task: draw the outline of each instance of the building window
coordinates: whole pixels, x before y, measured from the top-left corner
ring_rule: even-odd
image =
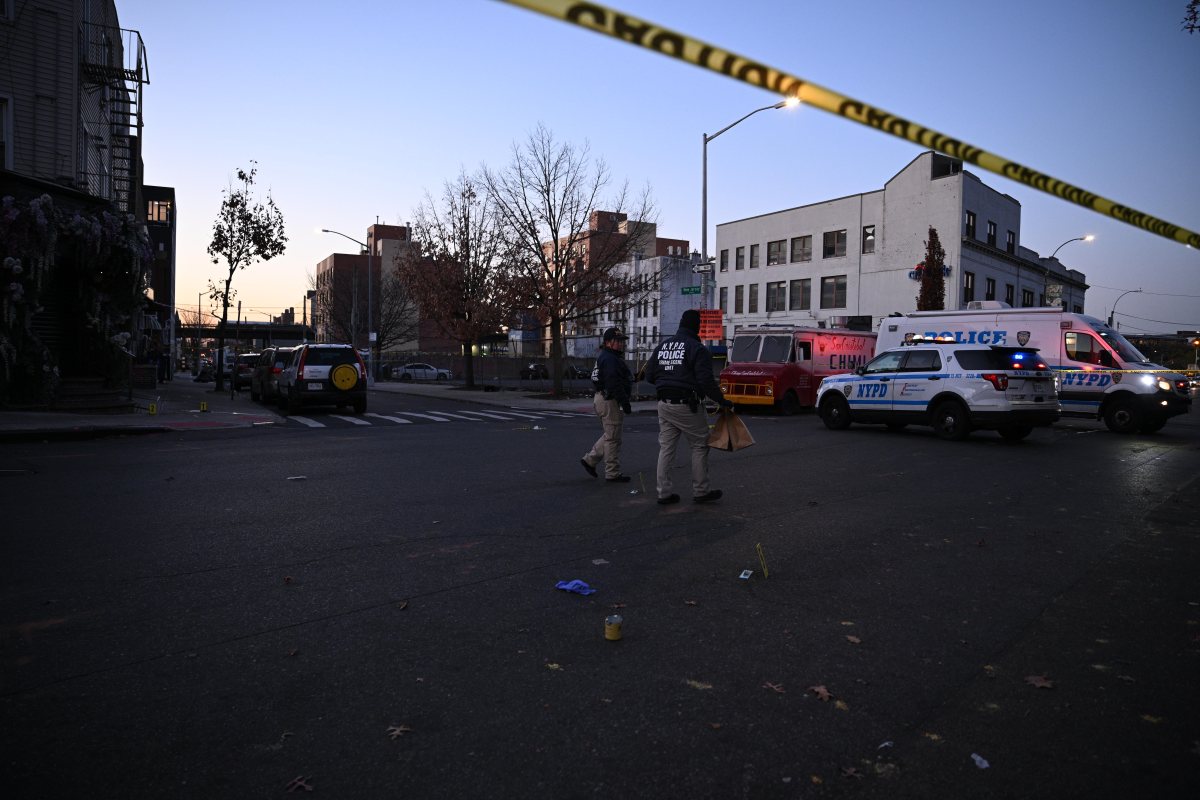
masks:
[[[825,309],[846,307],[847,285],[847,279],[845,275],[821,278],[821,301],[820,308]]]
[[[1022,291],[1022,307],[1033,307],[1033,290],[1026,289]]]
[[[996,300],[996,282],[994,278],[987,278],[985,281],[985,300],[992,301]]]
[[[1006,251],[1010,254],[1015,254],[1015,233],[1011,230],[1007,230],[1006,247]]]
[[[871,254],[875,252],[875,225],[864,226],[862,230],[862,254]]]
[[[996,235],[997,231],[995,222],[989,220],[987,224],[987,244],[992,247],[996,247]]]
[[[719,292],[719,309],[724,313],[728,314],[728,287],[720,287]]]
[[[976,217],[974,212],[970,211],[965,211],[964,235],[973,239],[975,238],[976,228]]]
[[[1011,284],[1006,284],[1006,289],[1005,302],[1011,307],[1015,306],[1014,297],[1014,286]]]
[[[1083,312],[1083,307],[1080,305],[1075,305],[1073,308],[1073,313],[1080,314],[1084,313]]]
[[[758,293],[759,285],[756,283],[749,285],[748,301],[747,306],[747,313],[757,313],[758,309]]]
[[[742,270],[745,266],[745,246],[741,247],[737,247],[735,251],[735,270]]]
[[[790,287],[789,310],[809,310],[811,307],[811,279],[796,279],[790,281]]]
[[[167,201],[149,200],[148,204],[146,221],[154,223],[170,224],[171,220],[171,202]]]
[[[786,295],[785,282],[780,281],[767,284],[766,295],[766,312],[771,312],[784,311],[786,307]]]
[[[975,277],[973,272],[964,271],[963,276],[963,304],[971,302],[975,299],[974,292]]]
[[[749,268],[754,269],[759,267],[759,244],[752,244],[750,247],[750,253]]]
[[[779,240],[768,242],[768,249],[767,264],[768,266],[781,264],[785,263],[785,240]]]
[[[720,264],[719,268],[721,272],[727,272],[729,264],[729,252],[727,248],[720,251]]]
[[[790,261],[794,263],[811,261],[812,257],[812,238],[810,234],[809,236],[795,237],[791,239],[791,252]]]
[[[824,233],[823,250],[823,258],[828,258],[846,255],[846,229],[836,231],[829,231]]]
[[[651,303],[652,309],[651,316],[657,318],[659,315],[659,298],[654,298]]]
[[[0,0],[0,20],[14,20],[14,14],[12,4],[12,0]]]
[[[743,311],[744,289],[744,285],[739,285],[735,287],[734,312],[736,314],[741,314]]]

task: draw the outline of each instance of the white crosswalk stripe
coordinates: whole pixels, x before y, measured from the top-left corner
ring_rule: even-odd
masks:
[[[466,411],[461,412],[461,413],[481,416],[493,419],[509,422],[513,421],[512,417],[503,415],[502,413],[492,412]]]
[[[491,421],[518,422],[554,419],[582,418],[592,416],[582,412],[545,411],[538,409],[498,409],[479,411],[458,409],[454,412],[431,410],[423,413],[400,411],[388,413],[366,413],[354,416],[339,414],[319,415],[317,418],[295,415],[286,418],[309,428],[326,428],[344,425],[366,426],[381,425],[385,423],[408,425],[418,421],[441,423],[457,421],[484,422]]]
[[[467,421],[473,421],[478,422],[483,421],[476,418],[465,416],[459,414],[440,411],[430,412],[442,416]]]
[[[398,424],[412,424],[412,420],[404,419],[399,417],[373,413],[367,413],[366,416],[372,417],[389,421]]]
[[[450,422],[450,420],[444,417],[437,416],[430,414],[423,414],[412,412],[406,412],[398,411],[397,414],[402,414],[407,417],[413,417],[427,419],[437,422]]]

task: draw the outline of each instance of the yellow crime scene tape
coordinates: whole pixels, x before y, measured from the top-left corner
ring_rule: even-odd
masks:
[[[665,55],[787,97],[796,97],[802,102],[853,121],[934,150],[1155,234],[1200,249],[1200,234],[1115,202],[875,107],[758,62],[596,3],[567,0],[501,0]]]

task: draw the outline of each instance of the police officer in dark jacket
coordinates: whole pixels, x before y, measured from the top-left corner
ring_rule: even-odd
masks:
[[[582,467],[593,477],[598,477],[596,467],[603,460],[605,465],[605,478],[608,482],[625,483],[630,481],[630,476],[621,473],[619,457],[622,440],[623,416],[631,413],[632,374],[623,356],[627,336],[622,329],[613,327],[606,330],[603,335],[603,340],[592,375],[595,392],[593,400],[595,410],[602,424],[603,433],[590,450],[581,460]]]
[[[711,353],[699,340],[700,313],[690,308],[682,314],[677,334],[661,343],[656,349],[645,369],[645,378],[657,387],[660,451],[657,466],[657,503],[665,505],[679,502],[680,496],[674,492],[671,476],[678,440],[681,435],[687,439],[691,452],[692,498],[694,502],[712,502],[722,497],[722,490],[710,488],[708,475],[709,429],[706,413],[702,406],[704,398],[712,400],[722,407],[730,408],[734,405],[725,399],[713,374]]]

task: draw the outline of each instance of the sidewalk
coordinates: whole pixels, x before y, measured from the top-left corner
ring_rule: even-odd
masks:
[[[248,390],[231,394],[227,381],[223,392],[216,392],[212,382],[196,383],[188,372],[179,372],[173,381],[162,383],[154,390],[134,390],[133,395],[134,411],[130,413],[91,413],[0,411],[0,441],[34,441],[42,439],[75,439],[172,431],[240,428],[283,423],[284,418],[274,406],[251,401]],[[369,389],[368,410],[372,410],[385,393],[396,393],[491,406],[593,413],[590,397],[572,396],[560,399],[546,398],[549,382],[536,380],[528,387],[485,392],[482,387],[468,390],[459,382],[424,383],[378,381]],[[654,412],[654,400],[640,400],[632,403],[635,413]]]

